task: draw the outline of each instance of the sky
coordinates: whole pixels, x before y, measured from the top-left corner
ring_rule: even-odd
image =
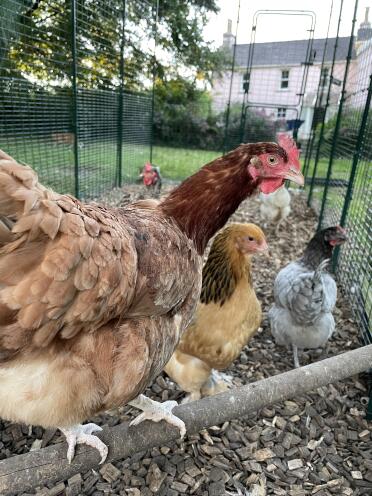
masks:
[[[237,39],[237,43],[249,43],[250,39],[253,16],[257,10],[290,10],[297,9],[315,12],[315,38],[322,38],[326,36],[332,0],[240,0],[240,19]],[[302,15],[298,16],[282,16],[269,14],[271,15],[259,15],[257,25],[256,42],[293,40],[298,39],[307,39],[309,35],[308,30],[311,26],[311,17]],[[233,20],[232,31],[235,35],[239,0],[216,0],[221,10],[218,14],[211,17],[205,29],[205,39],[212,42],[216,47],[222,45],[222,34],[226,32],[228,19]],[[349,36],[351,31],[351,22],[353,17],[355,0],[344,0],[340,29],[340,36]],[[370,6],[369,19],[372,22],[372,0],[359,0],[355,34],[364,18],[366,6]],[[333,0],[333,11],[330,29],[330,36],[336,36],[341,0]]]

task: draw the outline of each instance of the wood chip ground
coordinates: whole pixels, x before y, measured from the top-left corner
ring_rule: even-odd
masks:
[[[110,463],[91,471],[77,475],[66,481],[40,488],[26,494],[44,496],[100,496],[111,495],[150,496],[154,494],[161,496],[194,495],[207,496],[233,495],[258,496],[274,495],[279,496],[351,496],[372,495],[372,444],[371,424],[365,420],[366,387],[363,378],[355,377],[344,381],[263,409],[255,414],[201,432],[171,446],[163,446],[135,454],[131,458]],[[316,227],[316,215],[308,208],[302,193],[292,193],[292,213],[277,238],[271,225],[265,229],[270,247],[270,258],[255,257],[253,277],[256,290],[264,310],[262,328],[226,373],[233,376],[234,385],[239,386],[290,370],[293,366],[291,352],[275,345],[270,334],[266,314],[272,302],[272,283],[279,269],[300,255]],[[39,427],[20,426],[0,420],[0,460],[64,440],[58,431],[45,431]],[[359,346],[359,336],[348,303],[339,290],[336,312],[337,333],[331,340],[328,348],[299,354],[302,365],[344,352]],[[165,375],[161,375],[145,393],[157,400],[182,399],[183,394]],[[144,195],[140,186],[128,186],[120,190],[114,190],[101,200],[112,205],[121,205]],[[254,222],[261,225],[258,198],[244,202],[233,217],[233,221]],[[112,426],[131,419],[138,412],[127,407],[90,420],[99,424]]]

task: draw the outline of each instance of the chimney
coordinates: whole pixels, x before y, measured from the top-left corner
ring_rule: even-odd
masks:
[[[228,19],[227,28],[227,33],[226,31],[223,35],[223,47],[230,49],[232,48],[235,42],[235,37],[232,33],[232,20],[230,19]]]
[[[357,41],[366,41],[372,38],[372,29],[371,24],[369,21],[369,7],[366,7],[364,20],[360,25],[357,35]]]

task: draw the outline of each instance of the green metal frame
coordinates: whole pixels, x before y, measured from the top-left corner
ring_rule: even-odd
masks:
[[[311,133],[311,137],[307,145],[306,150],[303,169],[303,174],[305,178],[307,175],[311,158],[316,136],[315,131],[312,126]],[[329,37],[329,33],[332,15],[333,9],[333,0],[332,0],[331,5],[328,24],[326,37],[320,70],[320,76],[324,70],[325,64],[325,58],[328,45]],[[320,83],[318,86],[316,98],[315,108],[319,107],[319,105],[322,101],[324,93],[324,87]]]
[[[125,38],[126,9],[126,0],[123,0],[122,13],[122,31],[121,35],[120,58],[120,83],[118,93],[118,106],[117,129],[117,164],[116,185],[121,188],[122,184],[122,161],[123,149],[123,110],[124,88],[124,60]]]
[[[227,104],[226,109],[225,123],[223,143],[223,155],[226,153],[227,149],[228,133],[230,117],[230,112],[232,92],[233,83],[233,79],[235,70],[236,55],[237,37],[240,19],[240,8],[241,2],[239,0],[238,7],[237,15],[236,32],[234,42],[232,58],[231,72],[230,76],[229,95]]]
[[[333,75],[336,57],[338,45],[340,27],[343,8],[343,0],[341,0],[340,7],[339,17],[338,21],[336,37],[334,48],[330,74],[330,79],[328,87],[325,107],[321,125],[319,140],[317,146],[316,154],[315,158],[313,171],[309,190],[308,199],[308,205],[310,205],[312,200],[313,191],[320,155],[321,148],[323,144],[326,115],[330,104],[331,88],[332,87]]]
[[[346,221],[353,195],[353,192],[357,169],[363,147],[366,143],[366,130],[371,103],[372,91],[372,75],[371,73],[366,101],[361,121],[357,141],[357,146],[354,151],[348,186],[342,211],[340,221],[340,226],[345,226]],[[333,269],[336,270],[339,256],[339,247],[336,247],[333,259]]]
[[[154,131],[153,127],[155,106],[155,92],[156,70],[156,57],[157,35],[158,18],[159,8],[159,0],[156,0],[156,4],[154,6],[155,11],[154,16],[155,21],[153,29],[154,46],[153,61],[153,72],[152,76],[153,80],[152,83],[151,106],[151,121],[150,142],[150,164],[153,160],[153,151]]]
[[[358,5],[358,0],[356,0],[355,5],[350,39],[347,56],[344,76],[339,104],[338,112],[334,131],[332,145],[326,178],[318,224],[318,229],[320,229],[322,224],[325,206],[327,198],[329,183],[331,177],[338,137],[340,128],[341,120],[346,94],[346,87],[354,42],[354,34]]]
[[[75,190],[75,195],[78,199],[80,197],[79,176],[79,155],[78,136],[79,132],[78,111],[78,95],[77,72],[77,4],[77,0],[71,0],[71,19],[72,27],[71,34],[72,38],[71,42],[72,50],[72,89],[73,93],[72,104],[72,127],[74,135],[73,145],[74,155],[74,168]]]
[[[251,38],[249,46],[246,69],[246,73],[251,74],[252,70],[256,36],[259,17],[264,15],[297,16],[311,17],[311,25],[309,31],[309,36],[304,64],[304,71],[302,76],[300,93],[296,94],[299,97],[298,102],[290,105],[280,104],[283,108],[294,108],[299,116],[301,113],[308,76],[309,68],[311,65],[311,58],[313,41],[316,22],[316,16],[314,11],[306,10],[283,10],[276,9],[272,10],[258,10],[254,13],[251,34]],[[245,91],[243,97],[241,109],[240,134],[240,141],[243,142],[246,123],[247,110],[251,107],[268,108],[277,108],[279,104],[254,102],[249,102],[249,91]],[[294,138],[297,139],[297,129],[294,132]],[[300,104],[300,110],[295,109]]]

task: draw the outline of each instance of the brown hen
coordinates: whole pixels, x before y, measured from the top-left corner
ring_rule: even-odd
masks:
[[[231,224],[215,236],[207,261],[204,266],[201,296],[193,321],[184,333],[176,350],[165,368],[166,373],[185,391],[190,393],[186,400],[195,400],[205,395],[211,395],[226,389],[226,381],[217,378],[212,369],[223,370],[230,366],[257,330],[261,322],[262,312],[252,284],[251,257],[254,253],[266,250],[267,246],[264,234],[260,228],[253,224],[236,224]]]
[[[104,410],[128,403],[145,411],[135,421],[164,419],[185,431],[184,423],[171,413],[176,402],[157,403],[140,394],[169,360],[183,331],[189,324],[200,295],[202,255],[206,244],[245,198],[257,190],[276,189],[288,177],[303,181],[292,148],[270,143],[245,145],[206,166],[175,189],[159,205],[155,200],[141,201],[122,208],[106,208],[97,204],[85,204],[70,196],[56,193],[42,186],[32,168],[21,165],[0,150],[0,416],[8,420],[47,427],[59,427],[65,433],[68,444],[68,459],[72,460],[76,443],[85,443],[98,448],[103,462],[108,448],[92,433],[101,429],[94,424],[79,425],[85,420]]]

